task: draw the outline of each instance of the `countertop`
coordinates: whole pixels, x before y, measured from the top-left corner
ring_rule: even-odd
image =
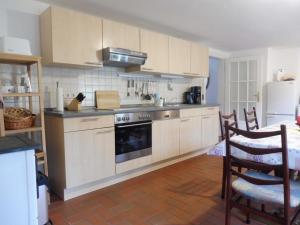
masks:
[[[65,110],[64,112],[59,112],[53,109],[45,109],[45,115],[50,116],[65,118],[83,117],[94,116],[108,115],[112,115],[120,113],[125,113],[144,112],[159,111],[172,110],[181,109],[198,108],[213,107],[217,107],[220,105],[214,104],[204,104],[200,105],[196,104],[167,104],[166,106],[158,107],[160,106],[148,105],[129,105],[123,106],[122,105],[120,109],[108,110],[99,110],[94,107],[87,107],[78,112],[70,111]]]
[[[9,153],[24,151],[35,149],[38,149],[42,146],[40,145],[35,143],[24,136],[20,135],[15,135],[17,136],[12,136],[0,137],[0,154],[4,154]]]

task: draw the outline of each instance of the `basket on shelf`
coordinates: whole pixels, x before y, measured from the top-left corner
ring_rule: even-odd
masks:
[[[34,126],[35,117],[37,117],[35,115],[31,113],[31,111],[24,108],[10,107],[9,108],[5,108],[4,113],[4,117],[5,129],[8,130],[15,130],[29,128],[33,126]]]

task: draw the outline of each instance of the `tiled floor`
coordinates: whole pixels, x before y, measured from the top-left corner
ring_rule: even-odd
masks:
[[[50,205],[50,216],[55,225],[144,225],[220,225],[224,224],[224,203],[220,198],[222,162],[220,158],[201,156],[162,169],[130,180],[65,202],[59,201]],[[243,225],[245,217],[237,211],[233,211],[232,225]],[[259,225],[263,224],[252,220],[251,225]]]

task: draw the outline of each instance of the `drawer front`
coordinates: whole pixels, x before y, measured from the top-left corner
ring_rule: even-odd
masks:
[[[185,118],[194,117],[201,116],[202,114],[202,108],[194,108],[192,109],[181,109],[180,112],[180,118]]]
[[[219,113],[219,107],[206,107],[208,108],[203,108],[202,111],[202,115],[214,115]]]
[[[114,125],[114,116],[110,115],[106,115],[108,116],[87,117],[74,118],[70,118],[64,119],[64,132],[68,132],[84,130],[95,129],[110,127],[113,127]]]

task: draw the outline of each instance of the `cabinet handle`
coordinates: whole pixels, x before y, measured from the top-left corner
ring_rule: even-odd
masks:
[[[85,62],[85,64],[90,65],[104,66],[103,65],[103,63],[101,62]]]
[[[191,119],[181,119],[181,122],[186,122],[190,120]]]
[[[142,67],[143,70],[152,71],[154,70],[150,68],[148,68]]]
[[[110,130],[100,131],[96,133],[96,135],[108,133],[110,133],[114,131],[113,129]]]
[[[193,75],[191,73],[187,72],[183,72],[183,74],[188,75]]]
[[[82,119],[81,122],[89,122],[96,121],[99,119],[97,118],[91,118],[89,119]]]
[[[207,110],[214,110],[216,108],[207,108]]]
[[[202,119],[206,119],[211,118],[209,116],[206,116],[202,117]]]

